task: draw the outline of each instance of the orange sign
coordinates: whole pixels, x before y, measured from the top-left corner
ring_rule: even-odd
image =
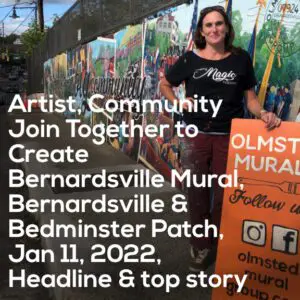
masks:
[[[227,173],[232,174],[234,169],[238,170],[240,188],[226,188],[224,195],[221,230],[225,237],[219,243],[216,274],[237,274],[241,277],[246,274],[248,275],[242,290],[238,294],[236,283],[232,281],[226,288],[214,289],[213,294],[213,300],[242,299],[275,300],[295,300],[300,299],[300,205],[300,124],[285,122],[279,128],[272,131],[266,131],[263,122],[256,120],[234,120],[232,126]]]

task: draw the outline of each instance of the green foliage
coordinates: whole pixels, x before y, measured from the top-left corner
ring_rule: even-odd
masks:
[[[35,22],[34,22],[30,24],[28,29],[23,33],[22,32],[21,38],[20,36],[21,41],[25,47],[27,56],[28,55],[31,55],[34,48],[43,40],[45,36],[45,32],[41,32]]]
[[[285,49],[281,49],[280,64],[278,58],[278,49],[276,50],[272,69],[269,81],[269,85],[282,86],[289,85],[296,79],[299,77],[300,63],[300,24],[298,21],[288,34],[287,28],[283,25],[281,29],[280,39],[282,44],[286,45],[287,43],[291,45],[294,43],[294,54],[286,57]],[[257,34],[256,43],[255,71],[258,82],[262,80],[270,54],[270,46],[272,41],[275,37],[279,23],[279,21],[274,19],[264,23],[261,29]],[[242,28],[243,20],[239,11],[233,11],[232,21],[235,31],[235,38],[234,45],[241,47],[246,50],[247,50],[251,38],[252,32],[242,33]]]
[[[157,33],[156,36],[156,43],[155,48],[159,47],[160,53],[162,54],[166,54],[170,44],[170,38],[168,34],[161,33]]]
[[[232,23],[237,36],[241,36],[240,35],[242,31],[242,17],[240,11],[233,11],[232,16]]]
[[[100,76],[104,76],[104,72],[103,63],[102,65],[101,61],[97,61],[95,64],[96,75],[97,77]]]
[[[135,63],[136,61],[140,60],[140,59],[142,56],[142,51],[141,46],[136,46],[138,47],[133,47],[132,51],[131,49],[132,52],[130,54],[130,61],[131,63]]]
[[[248,48],[248,44],[250,40],[251,36],[251,34],[246,32],[242,33],[242,24],[243,20],[240,11],[233,11],[232,18],[232,22],[235,32],[235,36],[234,45],[241,48],[246,49]]]
[[[13,44],[19,37],[19,35],[14,34],[10,34],[10,35],[3,37],[1,35],[0,39],[0,43],[3,44],[3,43],[6,44]]]
[[[56,14],[53,14],[53,25],[58,22],[60,18],[58,14],[54,13]]]
[[[288,34],[287,28],[283,25],[281,29],[280,38],[280,45],[295,45],[294,49],[287,57],[287,53],[286,49],[276,49],[272,70],[269,81],[270,85],[284,86],[290,84],[299,77],[300,63],[299,43],[300,29],[299,23],[297,23]],[[257,37],[257,58],[256,71],[259,81],[263,77],[266,65],[271,53],[270,50],[272,39],[274,39],[279,25],[279,20],[270,20],[269,22],[265,22]],[[279,63],[278,54],[280,54],[280,65]]]
[[[180,45],[185,39],[185,34],[183,32],[179,31],[179,34],[178,41]]]

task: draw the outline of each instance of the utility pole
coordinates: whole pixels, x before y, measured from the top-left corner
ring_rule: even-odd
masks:
[[[4,21],[2,21],[2,45],[4,48],[5,41],[4,43],[5,39],[4,24]],[[2,51],[4,51],[3,49]]]
[[[43,4],[43,0],[37,0],[37,4],[38,20],[39,28],[41,32],[44,32],[44,21]]]
[[[38,14],[37,3],[35,3],[35,7],[34,10],[35,16],[34,20],[36,28],[37,28],[38,24]]]

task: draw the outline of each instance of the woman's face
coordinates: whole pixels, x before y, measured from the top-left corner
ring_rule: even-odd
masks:
[[[228,29],[226,25],[223,17],[219,12],[215,11],[209,13],[204,17],[203,22],[201,34],[205,39],[207,44],[215,46],[215,45],[224,44],[226,34],[228,31]]]

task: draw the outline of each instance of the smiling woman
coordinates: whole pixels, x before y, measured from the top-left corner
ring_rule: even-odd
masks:
[[[280,125],[280,120],[272,113],[268,113],[262,110],[254,91],[256,80],[251,60],[247,52],[233,46],[234,36],[234,29],[222,6],[214,6],[205,8],[201,11],[194,38],[195,49],[184,54],[169,71],[159,85],[162,93],[171,103],[176,97],[171,88],[185,82],[186,96],[193,103],[195,98],[201,96],[212,100],[216,103],[221,99],[223,100],[217,116],[213,116],[212,111],[188,111],[186,104],[181,121],[184,126],[195,125],[198,130],[193,138],[184,135],[180,140],[181,162],[183,171],[189,170],[198,177],[211,173],[219,176],[226,173],[226,166],[228,153],[229,137],[232,119],[244,117],[244,98],[246,99],[247,107],[251,113],[265,122],[268,130]],[[213,191],[209,191],[208,187],[198,188],[194,186],[187,189],[191,220],[192,225],[203,224],[207,218],[219,228],[223,196],[223,189],[215,181]],[[212,258],[210,254],[214,252],[218,240],[214,238],[201,239],[192,237],[191,242],[191,260],[190,271],[197,272],[209,267],[207,260]],[[211,194],[213,194],[213,207],[211,207]]]

